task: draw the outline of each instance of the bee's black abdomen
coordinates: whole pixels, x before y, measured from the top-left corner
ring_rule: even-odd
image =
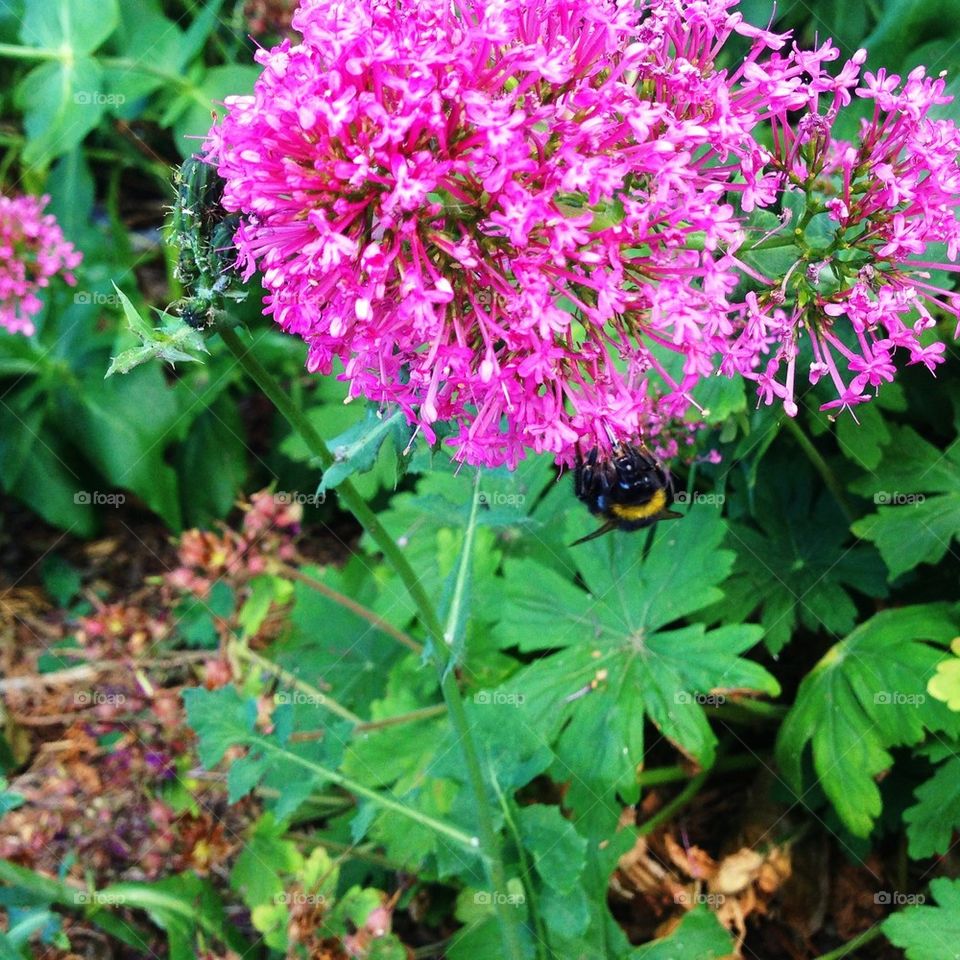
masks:
[[[648,527],[660,520],[678,516],[669,509],[674,499],[671,478],[643,445],[617,444],[608,456],[604,456],[595,448],[591,449],[585,458],[578,457],[574,480],[575,495],[586,505],[592,514],[603,517],[607,523],[592,536],[615,529],[632,531]]]

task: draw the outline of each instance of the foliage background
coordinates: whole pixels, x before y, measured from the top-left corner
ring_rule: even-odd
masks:
[[[291,569],[279,546],[264,547],[265,569],[192,557],[214,584],[208,592],[132,593],[128,578],[96,579],[73,545],[97,536],[141,543],[143,573],[160,574],[184,561],[151,546],[157,537],[236,518],[236,498],[272,484],[274,505],[314,496],[319,473],[308,449],[279,419],[215,337],[205,364],[148,365],[104,380],[111,358],[134,344],[114,282],[144,315],[181,297],[165,235],[172,169],[196,148],[218,99],[253,86],[251,13],[278,12],[283,4],[138,0],[0,0],[0,180],[5,191],[47,193],[65,233],[86,255],[76,288],[52,290],[35,339],[0,335],[0,459],[7,594],[37,584],[54,606],[58,645],[28,633],[27,649],[10,654],[28,618],[7,612],[6,665],[43,674],[97,662],[90,623],[120,616],[114,651],[120,658],[179,653],[188,670],[165,684],[182,695],[195,744],[175,719],[185,759],[172,779],[134,783],[136,802],[159,802],[176,813],[227,823],[231,839],[216,867],[188,858],[175,869],[146,870],[136,857],[71,852],[43,871],[19,846],[0,868],[7,921],[0,935],[0,958],[67,954],[94,927],[124,956],[410,956],[499,957],[491,897],[507,897],[527,923],[529,956],[646,958],[885,956],[935,960],[954,954],[960,893],[952,838],[960,820],[960,698],[956,600],[960,525],[960,394],[955,347],[937,380],[913,369],[858,416],[830,421],[810,388],[796,423],[754,405],[742,384],[718,383],[709,404],[721,463],[676,469],[688,516],[647,535],[616,535],[569,550],[591,521],[545,459],[474,477],[420,448],[408,463],[391,444],[358,444],[355,480],[462,635],[457,669],[496,789],[488,799],[512,863],[508,890],[485,892],[479,861],[425,818],[470,832],[473,814],[435,679],[395,634],[420,644],[425,633],[398,581],[331,496],[306,504],[299,556]],[[866,45],[873,66],[955,72],[960,63],[960,5],[929,0],[846,3],[780,3],[775,22],[805,42],[831,35],[845,56]],[[258,317],[256,294],[241,308],[260,358],[333,447],[356,446],[368,411],[341,403],[342,385],[305,374],[302,346]],[[16,722],[25,705],[10,701],[0,756],[11,787],[0,795],[0,810],[22,816],[36,801],[20,780],[37,771],[44,737]],[[147,734],[158,705],[150,696],[98,720],[98,764]],[[132,609],[165,610],[160,642],[136,649]],[[745,883],[725,886],[719,866],[746,849],[762,858]],[[217,770],[228,755],[227,794],[211,802],[199,766]],[[749,0],[740,7],[750,22],[767,23],[771,4]],[[73,693],[80,721],[96,695],[101,681]],[[369,798],[362,790],[393,798],[419,821]],[[40,546],[17,544],[25,528],[41,531]],[[793,885],[768,876],[786,858]],[[656,884],[643,877],[652,863],[664,873]],[[699,874],[689,866],[702,852],[710,861]]]

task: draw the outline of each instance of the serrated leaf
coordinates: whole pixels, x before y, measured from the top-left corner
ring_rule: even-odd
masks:
[[[858,611],[850,592],[854,590],[873,598],[887,594],[883,566],[874,550],[866,545],[846,546],[849,537],[845,519],[829,490],[814,492],[809,474],[783,458],[766,457],[761,467],[752,507],[753,525],[742,522],[731,523],[726,544],[737,550],[737,561],[723,601],[711,612],[727,623],[739,623],[759,609],[768,649],[776,654],[789,642],[797,625],[841,635],[853,629]]]
[[[246,755],[232,761],[227,778],[229,802],[235,803],[262,782],[268,785],[277,780],[284,789],[275,809],[276,817],[287,818],[324,779],[324,771],[314,762],[314,756],[323,752],[315,745],[306,749],[304,744],[286,745],[290,730],[290,707],[286,705],[275,708],[273,715],[276,735],[268,738],[256,729],[256,700],[241,697],[233,686],[213,691],[197,688],[185,690],[183,696],[189,723],[198,736],[198,757],[207,770],[220,763],[229,747],[247,747]],[[335,749],[332,736],[323,746]]]
[[[677,928],[668,936],[643,945],[630,954],[630,960],[719,960],[728,956],[733,952],[733,944],[729,935],[714,914],[702,905],[696,907],[685,915]]]
[[[878,506],[876,512],[857,520],[851,527],[855,534],[875,543],[892,576],[896,577],[922,563],[937,563],[944,557],[953,539],[960,535],[960,438],[955,439],[943,452],[925,440],[910,427],[895,428],[881,464],[872,475],[851,485],[853,490],[873,499]]]
[[[195,353],[208,353],[202,332],[174,318],[168,318],[173,322],[162,328],[155,328],[142,316],[127,296],[113,283],[114,288],[120,300],[129,329],[140,341],[142,345],[122,352],[114,358],[105,374],[106,379],[116,373],[127,374],[140,365],[156,359],[163,360],[173,365],[177,362],[201,362]]]
[[[382,445],[391,440],[398,456],[402,455],[412,436],[412,428],[400,408],[382,416],[374,405],[369,405],[364,419],[327,443],[336,461],[324,471],[318,492],[323,493],[336,487],[353,474],[366,472],[372,469],[376,462]]]
[[[617,787],[628,797],[636,797],[636,770],[644,761],[643,715],[647,715],[665,737],[706,767],[713,763],[716,741],[698,697],[709,694],[756,693],[778,694],[778,683],[764,668],[739,656],[759,641],[762,632],[755,625],[739,625],[708,631],[700,624],[664,628],[714,602],[722,594],[718,586],[733,563],[733,554],[719,548],[726,527],[714,509],[696,506],[684,519],[661,525],[648,557],[641,563],[641,540],[636,535],[617,534],[586,543],[572,551],[587,592],[531,559],[506,561],[506,597],[497,631],[501,644],[527,651],[563,648],[526,666],[493,694],[514,705],[515,723],[556,743],[558,778],[575,778],[573,790]]]
[[[930,892],[937,905],[914,905],[900,911],[887,918],[883,924],[884,935],[896,946],[904,950],[907,960],[940,960],[956,956],[957,945],[960,940],[960,880],[940,878],[930,881]]]
[[[919,786],[914,793],[918,802],[904,811],[903,819],[907,825],[906,830],[909,843],[909,856],[915,860],[947,853],[954,831],[960,827],[960,758],[952,757],[938,767],[932,777]]]
[[[803,793],[803,758],[809,745],[817,778],[845,826],[856,836],[867,837],[881,809],[881,796],[874,779],[892,765],[890,748],[920,742],[928,730],[957,731],[960,723],[943,705],[926,697],[926,685],[943,653],[935,644],[945,644],[956,632],[945,605],[928,604],[883,611],[856,628],[847,638],[833,646],[801,683],[794,705],[785,719],[777,741],[776,754],[787,781],[799,793]]]

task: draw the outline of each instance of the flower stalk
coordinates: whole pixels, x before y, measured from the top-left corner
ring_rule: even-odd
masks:
[[[336,487],[339,499],[372,538],[396,573],[416,606],[420,618],[430,638],[429,655],[438,673],[443,698],[464,759],[469,787],[474,796],[479,836],[477,845],[485,865],[492,890],[500,893],[505,889],[506,875],[499,838],[494,829],[489,807],[487,784],[476,743],[467,720],[464,703],[452,665],[444,629],[416,574],[399,547],[350,481],[346,479]],[[245,372],[258,386],[303,440],[325,470],[332,465],[334,458],[322,437],[256,356],[250,344],[243,341],[234,329],[224,327],[218,331],[225,344]],[[517,923],[510,906],[499,897],[494,897],[506,960],[520,960],[522,954]],[[475,488],[470,521],[465,538],[464,552],[467,559],[475,528],[479,501]],[[456,597],[450,613],[455,614],[457,609]],[[462,596],[462,583],[458,576],[458,584]]]

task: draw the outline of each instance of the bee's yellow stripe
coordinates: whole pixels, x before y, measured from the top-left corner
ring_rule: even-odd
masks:
[[[609,512],[618,519],[630,521],[642,520],[655,515],[660,512],[666,507],[667,499],[665,490],[661,489],[656,491],[646,504],[630,505],[612,504]]]

